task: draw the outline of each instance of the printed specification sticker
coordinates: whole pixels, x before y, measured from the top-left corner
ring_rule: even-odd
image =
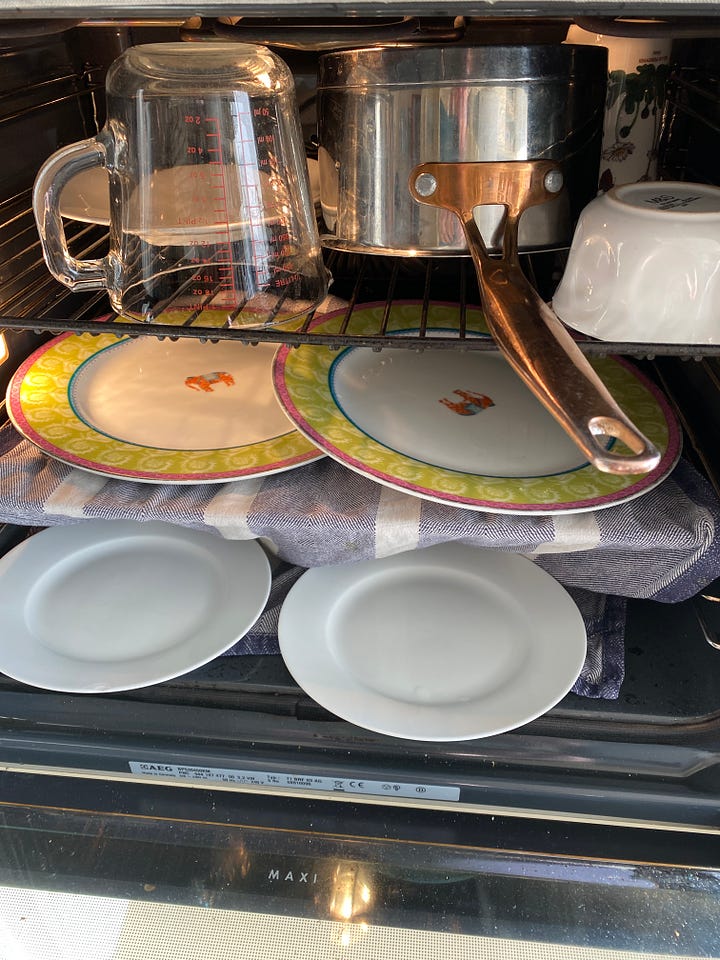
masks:
[[[168,764],[145,761],[129,761],[129,768],[132,773],[147,776],[195,782],[215,783],[221,785],[253,786],[285,789],[308,790],[350,794],[385,796],[431,800],[458,801],[460,796],[460,788],[379,780],[335,778],[307,775]]]

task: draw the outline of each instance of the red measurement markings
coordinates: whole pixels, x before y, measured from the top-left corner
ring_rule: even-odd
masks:
[[[228,211],[228,194],[225,167],[221,159],[208,159],[208,165],[219,169],[210,171],[210,176],[214,182],[212,188],[216,195],[211,201],[215,204],[212,211],[216,218],[215,224],[220,234],[225,236],[225,242],[216,244],[216,256],[218,279],[218,293],[230,308],[239,301],[235,280],[235,272],[232,265],[232,249],[230,219]],[[217,143],[220,139],[220,125],[218,117],[206,117],[206,138],[209,142],[206,148],[208,155],[222,155],[221,147]]]
[[[276,277],[274,281],[274,287],[282,287],[290,285],[295,283],[300,280],[300,276],[297,272],[283,277]]]
[[[261,191],[257,179],[258,169],[269,164],[266,158],[258,158],[258,145],[266,142],[265,136],[244,136],[250,122],[244,126],[239,124],[236,128],[237,139],[244,159],[240,166],[244,173],[247,192],[245,197],[244,212],[248,223],[252,260],[255,268],[257,283],[263,285],[269,283],[271,277],[264,219],[265,210]],[[270,109],[266,107],[255,107],[251,113],[254,118],[270,117]]]

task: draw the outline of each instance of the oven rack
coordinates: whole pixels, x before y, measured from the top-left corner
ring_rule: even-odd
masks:
[[[32,331],[37,334],[72,332],[95,335],[112,332],[119,338],[146,336],[172,340],[188,338],[212,342],[232,340],[251,345],[265,342],[294,345],[313,344],[339,349],[355,346],[383,349],[497,351],[497,346],[491,338],[473,336],[466,328],[467,309],[478,306],[479,300],[472,266],[468,258],[425,259],[421,262],[389,257],[356,256],[348,274],[347,255],[328,254],[328,265],[331,272],[339,259],[341,268],[331,286],[331,295],[346,306],[332,313],[336,316],[331,328],[316,329],[323,314],[316,310],[292,324],[257,326],[214,326],[203,323],[203,313],[192,314],[185,324],[141,323],[112,315],[105,293],[73,295],[49,275],[40,255],[16,274],[22,288],[14,297],[11,293],[0,306],[0,329]],[[695,345],[634,343],[599,341],[577,335],[576,340],[582,352],[589,356],[626,355],[649,360],[661,355],[696,359],[720,355],[720,344]],[[68,228],[68,244],[78,258],[97,256],[105,241],[103,230],[93,225],[77,224]],[[393,303],[410,300],[419,303],[421,320],[417,334],[398,336],[387,331]],[[443,331],[441,336],[428,328],[429,305],[435,302],[458,304],[458,332]],[[359,333],[354,325],[355,310],[370,303],[380,308],[377,331]],[[17,222],[33,214],[27,207]],[[532,265],[526,257],[526,270],[532,275]],[[13,268],[13,257],[5,267]]]
[[[244,326],[241,307],[233,321],[221,327],[210,322],[204,311],[191,315],[184,324],[140,323],[113,316],[105,293],[73,294],[52,278],[44,263],[33,216],[31,188],[0,202],[0,329],[31,331],[38,334],[114,332],[118,337],[152,336],[161,339],[191,338],[206,341],[235,340],[243,343],[314,344],[340,349],[354,345],[372,348],[497,351],[494,340],[466,334],[465,318],[468,307],[480,304],[473,266],[468,257],[409,259],[348,254],[335,250],[326,250],[327,266],[333,278],[330,294],[347,304],[344,314],[334,322],[332,330],[317,328],[318,310],[291,324],[274,324],[272,315],[264,326]],[[41,110],[50,115],[60,105],[75,102],[85,121],[87,133],[97,132],[101,122],[102,67],[84,62],[49,79],[37,79],[20,88],[17,77],[0,95],[0,125],[10,133],[17,121]],[[706,69],[677,70],[668,98],[670,109],[663,133],[666,151],[685,178],[690,171],[687,153],[675,145],[687,142],[682,118],[696,120],[699,113],[713,133],[719,129],[713,118],[720,116],[717,78]],[[618,353],[637,358],[668,356],[698,359],[720,355],[720,344],[693,345],[603,342],[577,335],[577,342],[582,352],[593,357]],[[107,244],[106,228],[67,220],[64,225],[71,254],[79,259],[102,256]],[[523,268],[545,299],[549,299],[560,276],[562,252],[523,256]],[[413,300],[422,304],[420,329],[417,336],[394,336],[388,333],[390,310],[397,300]],[[430,336],[425,326],[430,302],[459,303],[459,332]],[[353,321],[356,307],[369,303],[382,305],[376,332],[359,334]],[[275,309],[280,310],[283,301],[279,298]]]
[[[720,149],[720,70],[715,62],[717,55],[709,45],[699,45],[695,52],[698,62],[695,66],[676,66],[669,76],[666,88],[667,102],[658,144],[661,178],[697,182],[718,183],[716,158]]]
[[[96,65],[87,63],[79,70],[69,68],[54,76],[2,90],[0,94],[0,124],[7,125],[38,112],[47,112],[64,103],[76,103],[86,109],[88,105],[81,102],[87,100],[97,128],[97,104],[95,100],[96,95],[104,91],[104,85],[102,81],[102,69]]]

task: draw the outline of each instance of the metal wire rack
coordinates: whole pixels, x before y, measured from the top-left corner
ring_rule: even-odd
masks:
[[[718,184],[717,156],[720,149],[720,71],[715,61],[717,53],[709,54],[711,65],[677,66],[672,72],[667,85],[667,101],[658,148],[660,158],[662,178]]]
[[[203,341],[236,340],[249,344],[268,342],[295,345],[311,343],[333,347],[364,346],[374,349],[460,349],[472,351],[490,351],[498,349],[493,340],[470,335],[466,321],[468,310],[479,303],[472,267],[467,259],[413,262],[411,270],[403,259],[387,260],[378,265],[376,257],[358,257],[353,278],[340,278],[330,289],[347,304],[342,315],[329,327],[317,323],[323,316],[321,309],[313,311],[298,322],[273,325],[271,316],[265,326],[243,326],[241,311],[223,326],[207,326],[202,312],[192,312],[183,324],[140,323],[112,315],[105,294],[83,295],[71,294],[49,276],[40,258],[14,275],[22,287],[5,299],[0,316],[0,327],[46,333],[74,332],[96,334],[112,332],[119,337],[153,336],[162,339],[194,338]],[[583,352],[594,357],[618,353],[639,357],[669,356],[696,357],[720,354],[720,344],[698,345],[636,343],[596,341],[578,336],[577,341]],[[420,324],[415,335],[393,336],[388,327],[394,303],[412,301],[419,303]],[[77,257],[96,256],[105,241],[101,231],[92,226],[77,224],[68,244]],[[456,303],[458,311],[457,332],[445,331],[439,336],[428,320],[433,302]],[[380,306],[376,331],[360,333],[355,322],[357,308],[369,303]],[[334,257],[327,258],[331,271]],[[7,266],[13,268],[12,257]]]
[[[316,322],[322,317],[322,306],[299,321],[276,323],[283,306],[281,295],[261,326],[247,324],[242,304],[223,322],[211,314],[212,292],[202,308],[187,314],[182,323],[142,323],[113,315],[105,294],[73,294],[52,278],[44,263],[33,217],[30,188],[0,202],[0,329],[29,330],[40,334],[70,332],[97,334],[111,330],[119,337],[153,336],[161,339],[238,340],[245,343],[273,342],[295,345],[311,343],[339,348],[355,344],[374,348],[488,351],[497,349],[492,339],[469,335],[466,319],[468,309],[481,301],[469,258],[413,259],[355,255],[326,250],[327,265],[333,278],[331,293],[347,304],[343,317],[337,318],[331,329]],[[90,133],[97,130],[100,115],[94,94],[102,89],[100,68],[84,64],[82,68],[20,87],[16,84],[0,92],[0,126],[75,101],[82,105]],[[693,128],[720,135],[720,83],[706,72],[685,70],[674,75],[663,136],[667,157],[681,157],[687,168],[687,144],[687,131],[678,129],[685,120],[692,121]],[[720,355],[720,345],[693,345],[604,342],[578,337],[579,348],[588,355],[623,354],[638,357],[669,356],[696,357]],[[107,240],[105,227],[66,220],[65,228],[71,254],[80,259],[102,256]],[[394,303],[410,300],[420,303],[420,323],[416,335],[397,337],[389,333],[389,322]],[[429,329],[430,304],[437,301],[458,303],[458,330],[440,335]],[[360,332],[355,321],[357,307],[368,303],[381,304],[376,330]],[[548,299],[535,274],[537,256],[525,256],[523,267]],[[166,303],[165,312],[172,310],[172,302]]]

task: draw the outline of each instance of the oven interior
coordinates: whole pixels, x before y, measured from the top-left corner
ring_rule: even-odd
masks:
[[[279,656],[225,657],[166,683],[125,693],[75,696],[33,689],[0,675],[1,761],[62,769],[122,771],[133,758],[212,767],[283,768],[332,776],[398,772],[419,782],[462,784],[470,803],[545,808],[581,813],[591,810],[668,821],[715,822],[720,772],[720,580],[691,599],[675,604],[629,600],[625,638],[625,678],[616,701],[567,695],[550,713],[511,733],[463,744],[431,744],[397,740],[354,728],[327,712],[296,685]],[[108,310],[105,294],[72,294],[52,278],[43,261],[31,206],[32,183],[39,165],[58,147],[95,134],[104,122],[103,78],[108,65],[128,44],[181,37],[189,43],[213,40],[212,21],[197,18],[165,24],[89,22],[63,30],[20,30],[21,21],[4,23],[0,36],[0,158],[0,322],[8,354],[0,365],[2,394],[15,368],[45,339],[64,330],[89,331]],[[660,178],[719,183],[717,159],[720,152],[720,75],[717,68],[720,21],[702,21],[706,37],[678,29],[662,126],[659,163]],[[628,355],[666,392],[684,430],[684,454],[720,492],[720,347],[594,344],[586,351]],[[353,304],[404,299],[479,301],[472,270],[466,258],[412,261],[329,252],[326,259],[333,278],[332,293]],[[318,53],[277,48],[296,74],[306,150],[316,150],[313,84]],[[548,300],[562,270],[564,251],[526,256],[522,265]],[[107,241],[104,227],[69,221],[66,226],[71,251],[80,257],[101,256]],[[519,18],[511,24],[514,37],[553,37],[567,28],[570,20]],[[6,551],[29,532],[10,516],[0,531],[0,547]],[[304,342],[312,333],[282,334],[268,329],[256,335],[257,340]],[[468,32],[508,29],[508,21],[468,19]],[[434,19],[425,24],[430,30],[448,31],[448,20]],[[346,330],[334,338],[337,347],[355,342]],[[383,331],[368,346],[382,349]]]

